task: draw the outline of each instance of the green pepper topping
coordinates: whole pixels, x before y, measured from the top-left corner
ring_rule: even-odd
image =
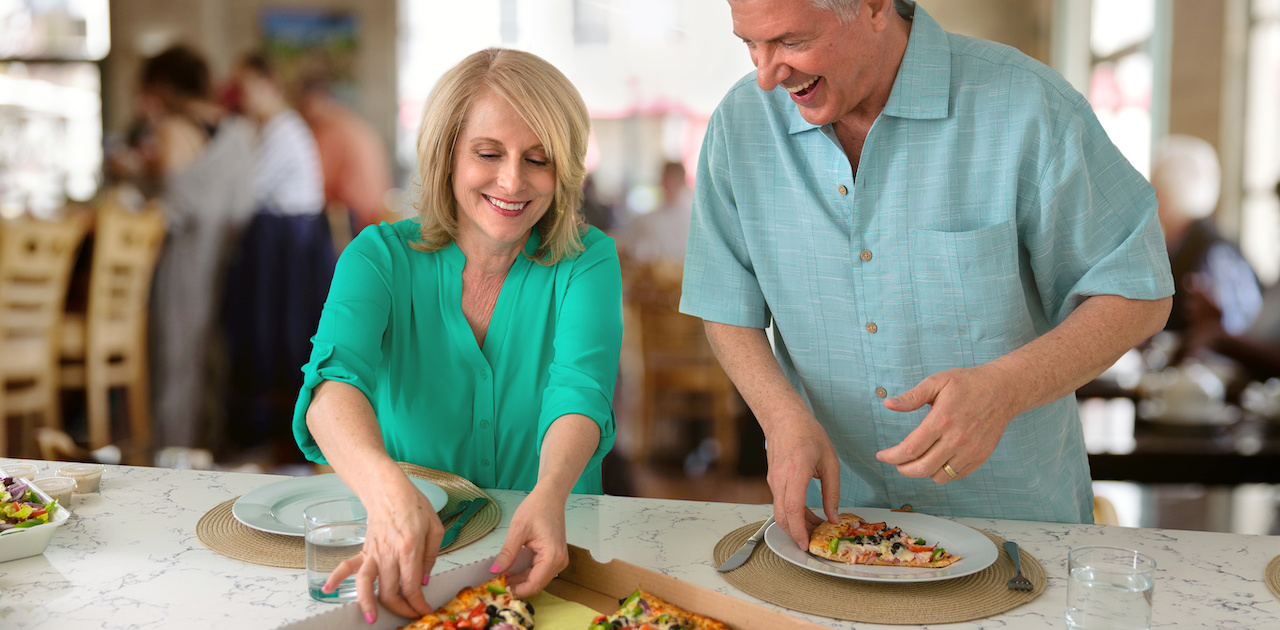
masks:
[[[939,547],[933,550],[931,557],[931,561],[936,561],[942,554],[946,553],[946,549]]]
[[[498,585],[492,584],[487,585],[487,590],[492,594],[503,594],[508,593],[506,589]]]
[[[919,545],[924,545],[925,543],[924,539],[922,538],[917,538],[914,540],[914,544]]]
[[[837,553],[838,546],[840,539],[838,538],[833,538],[829,544],[829,552],[833,553]]]

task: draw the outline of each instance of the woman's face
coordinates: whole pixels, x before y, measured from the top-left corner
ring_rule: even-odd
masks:
[[[453,148],[452,181],[454,195],[458,208],[458,242],[465,247],[480,247],[491,251],[517,249],[523,246],[535,225],[551,206],[556,186],[556,172],[540,140],[507,101],[486,88],[470,105]]]

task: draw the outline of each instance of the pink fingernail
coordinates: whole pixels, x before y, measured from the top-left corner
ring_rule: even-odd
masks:
[[[323,593],[327,593],[331,592],[332,588],[329,584],[324,584],[321,589]]]
[[[430,577],[429,575],[424,575],[422,581],[422,583],[424,586],[428,585]]]
[[[488,570],[492,573],[496,573],[500,571],[500,567],[499,563],[495,562]]]
[[[365,619],[367,624],[373,624],[375,620],[375,617],[373,613],[366,613],[365,615]]]

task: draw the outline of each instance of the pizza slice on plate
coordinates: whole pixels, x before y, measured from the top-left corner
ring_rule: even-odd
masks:
[[[612,615],[601,615],[595,618],[588,630],[728,630],[727,626],[721,622],[680,608],[642,590],[637,590],[621,601],[621,608]]]
[[[936,568],[948,566],[961,558],[936,545],[931,545],[921,538],[911,536],[898,527],[890,527],[885,522],[870,523],[853,513],[842,513],[837,524],[824,522],[815,529],[810,539],[809,552],[818,557],[848,564]]]
[[[502,630],[532,630],[534,614],[532,605],[509,594],[506,575],[500,575],[480,585],[463,588],[454,598],[434,612],[399,629],[404,630],[446,630],[498,628]]]

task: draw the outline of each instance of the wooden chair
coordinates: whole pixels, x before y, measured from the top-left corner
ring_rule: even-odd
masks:
[[[97,449],[119,441],[112,434],[109,400],[110,389],[118,387],[126,390],[130,435],[124,442],[134,461],[151,446],[151,426],[147,358],[147,314],[152,277],[165,233],[164,214],[157,201],[150,203],[143,212],[133,213],[110,201],[98,210],[90,271],[87,313],[67,314],[62,325],[61,364],[61,387],[65,389],[85,389],[90,449]]]
[[[58,394],[58,375],[59,331],[73,263],[87,226],[83,215],[77,214],[61,221],[25,219],[0,221],[0,456],[35,457],[36,449],[30,419],[39,415],[41,426],[61,427]],[[19,418],[19,441],[13,448],[9,444],[9,418]]]
[[[682,268],[673,264],[630,264],[624,265],[624,318],[623,379],[634,385],[630,388],[635,426],[632,434],[635,445],[635,456],[642,460],[649,458],[654,448],[654,437],[659,419],[687,419],[710,418],[713,435],[720,448],[720,471],[736,471],[739,446],[737,422],[743,404],[732,383],[715,358],[705,334],[702,320],[678,312]]]

